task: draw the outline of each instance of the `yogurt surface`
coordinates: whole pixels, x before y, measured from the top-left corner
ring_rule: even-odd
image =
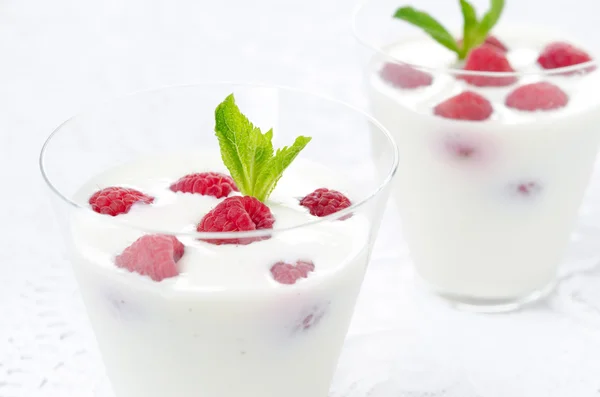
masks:
[[[91,195],[100,188],[111,186],[124,186],[137,189],[156,198],[152,205],[135,204],[127,214],[118,215],[118,220],[132,227],[118,227],[118,232],[107,232],[115,227],[111,218],[86,211],[76,212],[73,224],[73,237],[78,248],[84,255],[86,248],[98,266],[125,274],[129,272],[114,268],[114,257],[144,233],[144,229],[193,234],[202,217],[223,200],[210,196],[170,191],[169,186],[182,176],[195,172],[214,171],[227,173],[219,158],[214,155],[207,168],[189,165],[197,163],[200,157],[205,163],[207,154],[191,153],[162,158],[150,158],[115,168],[92,180],[77,193],[76,201],[84,207]],[[187,249],[179,264],[181,273],[178,277],[160,282],[160,288],[177,291],[186,289],[215,290],[230,288],[249,289],[280,288],[269,276],[270,266],[279,261],[312,260],[317,267],[311,280],[334,272],[346,261],[362,249],[368,228],[363,218],[359,216],[336,222],[327,222],[281,233],[275,232],[269,239],[246,245],[216,245],[201,241],[192,235],[177,235]],[[316,189],[324,186],[346,192],[348,187],[328,170],[315,164],[299,159],[297,164],[292,164],[267,203],[275,219],[274,230],[295,227],[320,219],[311,215],[306,208],[299,205],[299,199]]]

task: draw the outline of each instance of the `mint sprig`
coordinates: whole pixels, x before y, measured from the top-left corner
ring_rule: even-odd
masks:
[[[458,52],[459,48],[455,39],[448,31],[445,27],[427,13],[417,10],[412,7],[401,7],[396,12],[394,16],[395,18],[403,20],[419,27],[422,29],[440,44],[454,52]]]
[[[459,59],[464,59],[469,54],[470,50],[482,44],[485,40],[492,29],[497,23],[501,15],[504,8],[505,0],[490,0],[490,8],[479,21],[475,8],[468,0],[459,0],[463,17],[463,41],[461,46],[449,31],[439,22],[429,14],[409,6],[401,7],[396,10],[394,17],[414,25],[420,28],[426,33],[443,46],[456,53]]]
[[[215,132],[219,142],[222,158],[237,186],[242,194],[255,197],[263,202],[269,197],[286,169],[310,141],[310,137],[299,136],[291,146],[280,148],[275,153],[272,142],[273,133],[272,129],[263,134],[259,128],[254,126],[241,112],[236,104],[232,93],[222,103],[218,105],[215,111]]]

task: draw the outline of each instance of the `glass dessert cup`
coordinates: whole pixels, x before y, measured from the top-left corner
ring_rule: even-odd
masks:
[[[219,83],[165,88],[137,93],[89,109],[58,126],[44,145],[40,159],[41,171],[53,194],[53,202],[66,237],[69,257],[116,397],[193,396],[326,396],[348,327],[397,163],[397,148],[386,130],[374,119],[340,102],[288,88],[256,85]],[[299,134],[312,135],[312,142],[301,154],[302,162],[294,163],[281,180],[268,204],[276,217],[273,228],[242,232],[196,232],[195,226],[202,216],[197,195],[169,191],[173,176],[212,168],[220,160],[218,143],[214,135],[214,108],[231,92],[251,120],[264,131],[273,126],[275,141],[289,143]],[[179,275],[159,281],[114,266],[125,247],[152,234],[180,241],[185,249],[178,259]],[[289,191],[298,200],[294,176],[303,175],[313,184],[337,183],[351,199],[352,205],[326,217],[284,217],[291,202],[276,202]],[[150,205],[135,203],[126,217],[94,213],[87,202],[91,192],[116,182],[131,187],[147,186],[157,196]],[[277,261],[312,261],[315,270],[291,286],[276,282],[271,268]],[[185,211],[168,213],[174,202],[186,206]]]
[[[594,164],[600,139],[600,74],[593,60],[566,67],[545,69],[537,57],[553,42],[567,42],[592,53],[597,48],[578,39],[589,39],[584,12],[572,18],[552,5],[539,10],[539,1],[508,2],[505,14],[493,33],[508,49],[493,49],[511,65],[511,72],[486,72],[464,69],[470,60],[457,61],[455,55],[409,25],[392,18],[394,11],[405,3],[388,0],[371,0],[362,3],[355,11],[353,22],[354,33],[366,52],[366,85],[372,113],[391,133],[399,146],[399,169],[411,171],[398,173],[392,196],[400,211],[403,230],[416,271],[429,288],[458,307],[491,312],[512,310],[543,297],[553,289]],[[439,16],[459,4],[424,1],[417,6]],[[575,10],[594,9],[595,1],[576,1]],[[535,16],[544,28],[532,27],[531,14]],[[534,15],[526,12],[538,8]]]

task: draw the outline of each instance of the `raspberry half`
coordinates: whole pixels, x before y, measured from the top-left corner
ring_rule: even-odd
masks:
[[[314,271],[315,267],[313,263],[309,261],[302,261],[298,260],[295,265],[283,262],[279,262],[271,267],[270,271],[274,279],[281,284],[291,285],[296,283],[296,281],[302,278],[307,278],[310,272]]]
[[[380,75],[383,80],[395,87],[405,89],[415,89],[417,88],[431,85],[433,81],[433,77],[427,73],[416,69],[408,65],[392,63],[386,63],[380,71]]]
[[[537,61],[540,66],[545,69],[553,69],[572,66],[583,63],[588,62],[592,60],[591,56],[586,52],[566,42],[553,42],[544,48],[538,58]]]
[[[89,203],[94,211],[98,213],[114,216],[127,213],[135,203],[140,203],[149,204],[153,202],[155,198],[134,189],[121,187],[108,187],[94,193],[89,199]]]
[[[546,111],[558,109],[564,107],[568,104],[569,99],[566,93],[557,86],[547,82],[540,82],[520,86],[508,95],[505,102],[506,106],[523,111]]]
[[[193,193],[213,196],[217,198],[227,197],[232,191],[238,191],[234,181],[230,176],[215,172],[205,172],[201,173],[196,173],[187,175],[181,178],[170,186],[170,190],[176,192]]]
[[[153,281],[161,281],[166,278],[174,277],[178,275],[177,263],[182,257],[184,253],[184,246],[175,236],[156,234],[142,236],[115,258],[115,262],[118,267],[126,269],[130,271],[149,276]]]
[[[320,217],[327,216],[351,206],[351,202],[345,195],[338,191],[324,188],[319,188],[314,191],[300,200],[301,205],[309,209],[310,214]]]
[[[446,118],[459,120],[480,121],[488,119],[493,112],[492,104],[484,97],[474,92],[466,91],[456,96],[452,97],[434,107],[434,114]]]

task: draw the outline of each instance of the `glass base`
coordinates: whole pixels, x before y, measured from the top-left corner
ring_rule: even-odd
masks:
[[[445,293],[437,291],[432,287],[428,288],[438,296],[442,298],[453,307],[460,310],[478,313],[504,313],[519,310],[525,307],[533,304],[549,296],[555,290],[557,283],[553,281],[542,288],[520,297],[504,299],[491,299],[471,297]]]

